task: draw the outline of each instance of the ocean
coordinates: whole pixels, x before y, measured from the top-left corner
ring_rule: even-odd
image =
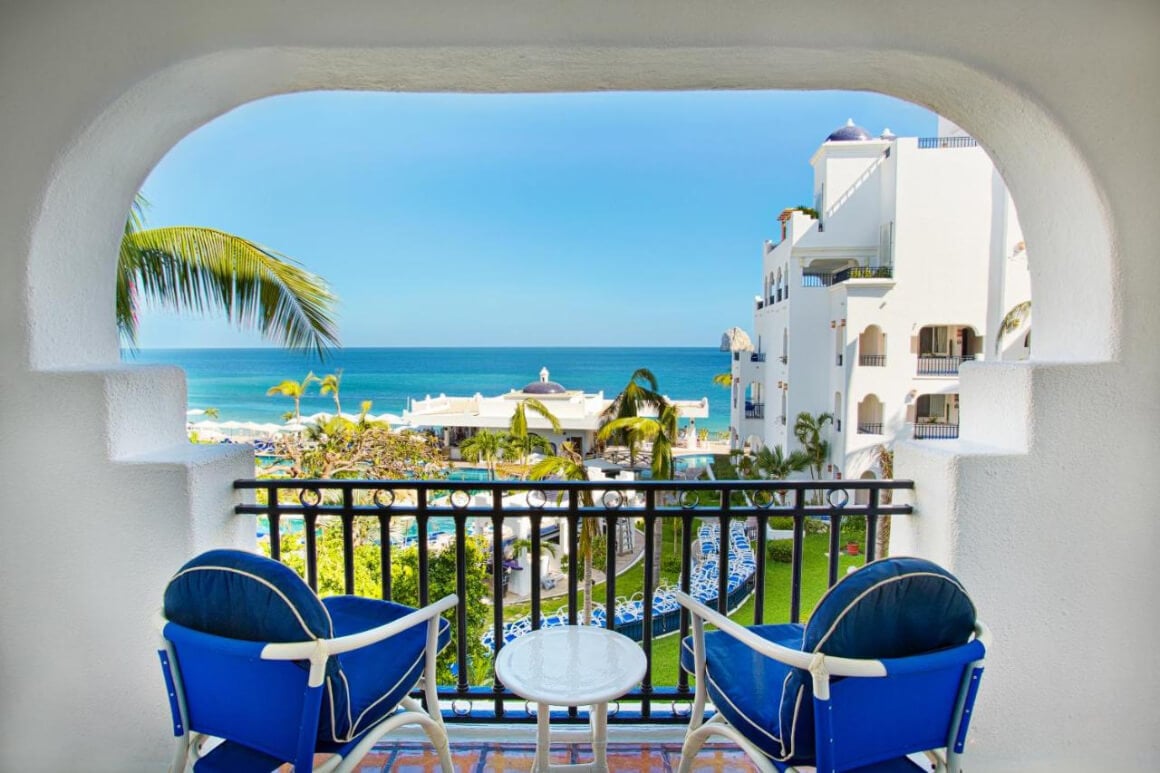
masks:
[[[221,421],[279,422],[294,407],[291,398],[265,395],[269,388],[285,380],[302,380],[310,370],[320,376],[343,369],[340,394],[344,412],[357,412],[362,401],[373,401],[372,413],[402,413],[411,398],[440,395],[499,395],[538,379],[541,367],[548,367],[551,379],[567,388],[593,392],[603,390],[607,398],[619,393],[635,369],[648,367],[657,378],[661,392],[674,399],[691,400],[709,397],[710,418],[698,421],[698,427],[716,432],[729,429],[729,392],[711,382],[714,375],[730,369],[730,353],[707,347],[671,348],[496,348],[346,348],[335,351],[323,364],[314,357],[273,348],[238,349],[147,349],[122,354],[129,363],[179,365],[187,374],[189,409],[218,408]],[[332,395],[320,396],[317,382],[310,387],[300,406],[303,415],[335,410]]]

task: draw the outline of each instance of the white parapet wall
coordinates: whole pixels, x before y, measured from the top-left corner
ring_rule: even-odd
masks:
[[[169,375],[149,373],[136,385],[103,374],[116,369],[118,347],[112,316],[116,247],[132,196],[157,160],[188,132],[245,101],[308,88],[512,92],[742,88],[851,89],[892,94],[943,113],[981,141],[1010,187],[1027,239],[1035,307],[1035,342],[1024,393],[1010,394],[989,370],[962,380],[964,428],[975,410],[991,408],[1028,431],[1025,452],[999,427],[934,449],[899,449],[898,473],[915,477],[918,536],[896,535],[962,574],[995,632],[994,664],[985,677],[971,739],[972,768],[987,770],[1149,770],[1160,753],[1154,718],[1160,675],[1121,653],[1150,653],[1156,642],[1160,523],[1148,494],[1160,460],[1159,378],[1160,154],[1151,136],[1160,119],[1160,8],[1153,2],[1003,4],[963,0],[949,7],[902,0],[889,6],[819,1],[790,4],[640,3],[448,3],[278,0],[188,4],[135,0],[69,4],[12,0],[0,5],[0,303],[4,442],[0,448],[6,495],[1,540],[0,770],[159,770],[169,756],[168,717],[148,624],[169,572],[206,544],[236,544],[250,524],[232,514],[232,480],[246,473],[243,453],[180,448],[185,392]],[[135,413],[160,393],[172,398],[158,414]]]

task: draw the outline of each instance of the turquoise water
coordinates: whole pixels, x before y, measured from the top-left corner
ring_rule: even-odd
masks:
[[[730,369],[730,355],[712,347],[661,348],[350,348],[339,350],[324,364],[312,356],[275,349],[152,349],[124,355],[126,362],[176,364],[187,372],[188,402],[190,409],[218,408],[221,421],[280,422],[283,414],[294,409],[290,398],[265,395],[268,388],[286,379],[302,380],[309,370],[321,375],[343,369],[340,397],[344,411],[357,411],[362,400],[372,400],[374,413],[402,413],[410,398],[440,395],[501,394],[537,379],[541,367],[548,367],[552,379],[568,388],[594,392],[602,390],[610,398],[620,391],[636,368],[646,367],[656,375],[662,392],[675,399],[710,399],[710,417],[696,421],[698,428],[720,431],[728,428],[728,391],[711,383],[713,375]],[[312,384],[300,407],[304,415],[334,410],[333,397],[318,395],[318,384]],[[707,339],[716,338],[716,331],[706,331]]]
[[[683,470],[692,467],[710,467],[715,459],[714,455],[708,454],[699,454],[697,455],[687,455],[674,458],[674,468],[678,470]]]

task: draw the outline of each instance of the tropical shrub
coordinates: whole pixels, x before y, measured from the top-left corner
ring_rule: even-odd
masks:
[[[793,554],[793,539],[784,539],[782,540],[772,540],[767,545],[767,558],[771,561],[782,563],[791,563]]]

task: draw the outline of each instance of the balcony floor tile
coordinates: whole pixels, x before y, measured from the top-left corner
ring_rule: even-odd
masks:
[[[490,742],[474,740],[455,741],[453,737],[451,747],[455,770],[462,773],[499,773],[503,771],[531,771],[534,760],[535,744],[520,742]],[[680,743],[650,742],[609,742],[607,755],[610,772],[671,773],[677,769],[680,757]],[[439,769],[429,745],[411,741],[386,741],[375,748],[357,769],[361,773],[431,773]],[[743,773],[756,770],[738,749],[709,743],[697,756],[696,773]],[[552,764],[580,763],[591,761],[591,749],[583,743],[569,747],[562,744],[553,747]]]

